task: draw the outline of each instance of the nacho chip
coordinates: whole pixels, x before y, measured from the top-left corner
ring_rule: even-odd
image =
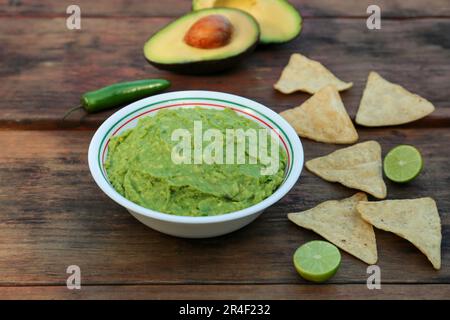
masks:
[[[377,141],[368,141],[345,148],[340,149],[326,156],[316,158],[306,162],[306,168],[320,177],[331,182],[338,182],[348,187],[361,190],[381,199],[385,198],[387,194],[386,186],[383,180],[382,174],[381,147]]]
[[[394,233],[401,237],[406,239],[416,246],[430,261],[435,269],[440,269],[441,265],[441,225],[440,218],[435,201],[431,198],[418,198],[420,199],[397,200],[390,200],[374,202],[361,202],[356,206],[363,219],[377,228]]]
[[[300,54],[292,54],[288,64],[284,69],[279,80],[274,86],[274,88],[283,93],[288,94],[298,91],[302,91],[313,94],[317,92],[324,87],[328,85],[333,85],[340,91],[348,89],[352,87],[353,83],[347,83],[342,81],[336,77],[320,63],[310,59]]]
[[[301,105],[295,108],[284,111],[280,113],[292,126],[300,136],[309,138],[319,142],[343,144],[356,142],[358,139],[358,135],[337,91],[334,86],[327,86],[315,94]]]
[[[288,214],[289,220],[302,227],[314,231],[343,250],[363,261],[369,264],[375,264],[377,261],[377,252],[375,235],[372,226],[363,220],[356,210],[356,206],[359,201],[367,201],[367,196],[363,193],[357,193],[351,197],[337,201],[333,200],[324,202],[313,208],[302,212]]]
[[[371,127],[396,125],[408,123],[422,118],[433,112],[435,108],[429,101],[415,94],[411,93],[399,85],[391,83],[384,79],[377,72],[370,72],[360,105],[356,117],[356,123],[362,125]]]

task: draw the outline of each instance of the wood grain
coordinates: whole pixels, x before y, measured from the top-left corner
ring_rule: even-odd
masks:
[[[0,286],[27,285],[65,285],[67,266],[74,264],[81,266],[83,282],[91,285],[120,284],[304,284],[293,269],[291,259],[294,250],[304,242],[320,237],[289,222],[286,217],[287,212],[304,210],[326,200],[346,197],[355,192],[335,184],[326,182],[305,171],[292,191],[282,200],[270,208],[256,221],[247,227],[232,234],[217,238],[198,240],[179,239],[161,234],[142,225],[102,193],[92,180],[87,165],[86,153],[92,131],[0,131],[0,150],[6,150],[0,157],[0,254]],[[431,196],[437,201],[443,224],[442,269],[436,272],[425,257],[408,242],[392,234],[376,230],[383,283],[450,283],[450,201],[448,161],[448,151],[442,148],[450,138],[448,129],[421,130],[407,129],[379,130],[360,130],[361,140],[376,139],[382,144],[384,151],[399,143],[412,143],[422,151],[425,161],[425,170],[413,183],[403,186],[388,184],[389,199]],[[330,283],[366,283],[366,264],[344,253],[341,269]],[[325,154],[337,148],[336,146],[316,143],[303,139],[307,159]]]
[[[450,16],[450,3],[445,0],[437,0],[425,2],[420,0],[347,0],[338,2],[334,0],[289,0],[301,11],[303,18],[316,17],[367,17],[366,10],[369,5],[374,4],[379,5],[382,11],[382,18],[401,18],[434,17]],[[94,1],[84,0],[79,0],[75,3],[81,7],[83,16],[88,17],[119,17],[126,16],[153,17],[166,16],[175,17],[190,11],[192,0],[165,0],[161,1],[123,0],[98,0]],[[0,15],[11,16],[65,16],[66,8],[74,2],[67,0],[41,0],[37,2],[32,0],[20,0],[20,5],[7,5],[8,1],[4,0],[0,7]]]
[[[13,299],[37,299],[41,300],[60,299],[123,299],[146,300],[152,299],[171,300],[240,300],[257,300],[261,299],[288,300],[315,300],[319,299],[330,300],[347,300],[351,299],[362,300],[395,299],[409,299],[413,296],[417,299],[424,300],[439,299],[448,300],[450,296],[450,285],[382,285],[381,290],[368,290],[365,285],[133,285],[111,286],[82,286],[82,290],[69,290],[63,286],[1,287],[0,288],[0,299],[4,300]]]
[[[77,126],[95,128],[113,111],[84,117],[82,113],[74,114],[66,123],[60,120],[70,106],[77,105],[82,93],[114,82],[144,78],[162,77],[171,80],[173,84],[171,90],[186,90],[193,89],[218,90],[245,96],[263,103],[277,111],[298,105],[308,98],[307,94],[299,93],[284,95],[275,91],[272,87],[292,53],[300,52],[323,63],[344,80],[356,83],[352,89],[342,94],[345,105],[352,116],[356,113],[369,70],[375,70],[388,79],[398,83],[432,101],[438,109],[420,123],[426,126],[449,125],[450,113],[450,92],[448,88],[448,75],[450,71],[450,38],[445,35],[450,33],[450,20],[442,19],[407,21],[386,21],[381,32],[372,32],[367,30],[364,22],[359,20],[321,19],[308,21],[300,38],[293,42],[285,45],[261,48],[240,67],[221,75],[206,77],[183,76],[157,70],[147,64],[142,53],[142,45],[150,34],[170,20],[163,18],[135,19],[131,18],[113,19],[88,19],[80,32],[66,30],[64,19],[18,19],[11,23],[0,23],[0,60],[7,62],[0,64],[0,76],[3,81],[0,88],[1,102],[0,127],[27,128],[64,128]]]

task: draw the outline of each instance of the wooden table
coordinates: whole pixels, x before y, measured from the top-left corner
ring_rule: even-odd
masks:
[[[450,297],[450,40],[450,2],[445,0],[334,1],[330,0],[294,1],[305,17],[302,36],[290,44],[259,48],[245,64],[222,75],[201,77],[183,76],[157,70],[146,63],[142,54],[143,43],[157,29],[190,9],[190,1],[172,0],[159,1],[117,0],[76,1],[82,12],[82,30],[67,30],[66,25],[66,8],[75,1],[50,0],[34,1],[2,1],[0,8],[0,298],[134,298],[138,299],[235,298],[313,299],[444,298]],[[102,193],[91,178],[87,164],[87,148],[94,131],[113,111],[88,116],[78,113],[65,122],[60,119],[68,108],[77,104],[80,94],[88,90],[119,81],[158,77],[170,79],[173,83],[171,90],[202,89],[229,92],[254,99],[278,111],[298,105],[310,96],[302,93],[282,95],[271,88],[293,52],[299,52],[322,62],[341,78],[356,83],[352,89],[341,95],[351,117],[355,114],[369,70],[373,70],[432,101],[437,109],[431,116],[412,124],[388,128],[357,128],[362,140],[375,139],[381,143],[384,152],[398,144],[413,144],[422,151],[425,161],[425,170],[413,183],[401,186],[388,183],[389,199],[431,196],[437,201],[442,221],[442,270],[435,271],[425,257],[410,243],[392,234],[376,230],[382,281],[382,290],[367,290],[366,264],[345,253],[340,270],[327,285],[313,285],[302,280],[293,269],[291,258],[294,250],[305,241],[321,238],[315,234],[299,228],[287,220],[286,213],[306,209],[328,199],[338,199],[351,195],[355,191],[324,181],[305,170],[292,191],[249,226],[232,234],[212,239],[196,240],[179,239],[161,234],[144,226]],[[366,26],[366,7],[374,2],[382,8],[382,30],[368,30]],[[338,146],[303,140],[307,160],[335,150]],[[82,276],[82,290],[68,290],[66,286],[68,265],[80,265]]]

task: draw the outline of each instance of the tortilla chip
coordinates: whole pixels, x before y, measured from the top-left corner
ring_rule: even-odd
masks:
[[[343,250],[363,261],[369,264],[375,264],[377,261],[377,252],[375,235],[372,226],[363,220],[355,209],[359,201],[367,201],[367,196],[363,193],[357,193],[351,197],[337,201],[333,200],[324,202],[309,210],[297,213],[289,213],[288,218],[296,224],[304,228],[314,231]]]
[[[347,83],[342,81],[336,77],[320,63],[310,59],[300,54],[292,54],[289,63],[284,69],[279,80],[274,86],[274,88],[285,94],[289,94],[298,91],[302,91],[313,94],[317,92],[324,87],[328,85],[334,85],[339,92],[353,87],[353,83]]]
[[[435,201],[431,198],[418,198],[420,199],[396,200],[390,200],[374,202],[360,202],[357,206],[357,210],[361,214],[362,218],[377,228],[387,231],[392,232],[414,244],[430,261],[435,269],[440,269],[441,265],[441,242],[442,238],[440,217],[438,211]]]
[[[343,104],[338,92],[334,86],[327,86],[319,91],[309,99],[301,105],[295,108],[284,111],[280,113],[292,126],[300,136],[309,138],[319,142],[344,144],[349,143],[355,143],[358,139],[358,134]]]
[[[384,79],[377,73],[372,71],[369,75],[368,79],[356,117],[356,123],[362,125],[371,127],[396,125],[408,123],[422,118],[433,112],[435,108],[429,101],[415,94],[411,93],[399,85],[391,83]]]
[[[306,168],[320,177],[331,182],[338,182],[348,187],[361,190],[381,199],[385,198],[387,194],[386,186],[383,179],[382,172],[381,147],[377,141],[368,141],[345,148],[340,149],[326,156],[316,158],[306,162]]]

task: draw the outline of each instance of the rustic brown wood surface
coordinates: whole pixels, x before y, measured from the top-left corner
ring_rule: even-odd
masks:
[[[291,0],[290,2],[302,10],[302,16],[314,18],[319,17],[349,17],[366,18],[366,10],[369,5],[374,4],[379,5],[383,11],[383,16],[391,18],[406,17],[450,17],[450,3],[446,0],[436,0],[425,2],[421,0],[347,0],[342,1],[330,0]],[[146,17],[155,17],[166,16],[175,17],[183,14],[191,9],[191,0],[164,0],[160,1],[152,0],[148,1],[130,0],[79,0],[75,2],[83,9],[87,16],[102,17],[127,17],[131,16]],[[28,0],[3,0],[2,16],[14,16],[18,15],[25,16],[65,16],[65,8],[75,3],[70,0],[42,0],[38,1]],[[17,1],[21,5],[12,5]]]
[[[273,47],[260,48],[245,64],[220,76],[199,77],[173,74],[155,69],[146,63],[142,53],[142,46],[151,33],[168,22],[171,18],[124,18],[118,19],[90,18],[82,20],[82,31],[67,31],[64,18],[34,18],[18,19],[11,23],[4,23],[6,18],[0,18],[0,29],[1,55],[0,75],[3,79],[0,124],[10,127],[31,128],[96,127],[113,111],[85,117],[81,113],[75,114],[64,123],[60,120],[68,108],[78,103],[80,95],[85,91],[115,82],[142,78],[163,77],[173,81],[172,90],[204,89],[231,92],[257,100],[279,111],[299,104],[310,96],[302,93],[286,95],[276,92],[272,87],[292,53],[299,51],[322,62],[343,79],[355,83],[354,87],[342,95],[350,114],[355,114],[369,71],[376,70],[388,79],[399,83],[433,101],[437,109],[431,116],[421,121],[418,125],[434,125],[433,120],[450,120],[450,102],[448,88],[448,75],[450,71],[450,19],[396,20],[383,21],[382,32],[367,30],[364,19],[320,19],[306,20],[301,37],[292,43]],[[238,86],[233,79],[239,79]]]
[[[22,0],[18,6],[9,1],[0,1],[0,236],[0,298],[133,298],[137,299],[238,298],[314,299],[445,298],[450,297],[450,172],[448,168],[450,132],[450,3],[444,0],[424,1],[375,1],[383,10],[382,30],[370,31],[365,27],[367,1],[293,1],[305,16],[302,36],[291,43],[274,47],[259,48],[243,66],[220,75],[204,77],[181,76],[157,70],[145,63],[141,47],[149,35],[174,17],[189,10],[190,1],[173,0],[167,1],[78,1],[82,11],[82,31],[70,31],[65,28],[66,8],[70,1],[47,0],[38,2]],[[432,115],[415,123],[399,127],[370,129],[357,127],[362,140],[377,139],[385,152],[399,143],[413,144],[423,152],[426,170],[413,182],[402,186],[388,183],[389,198],[409,198],[431,196],[436,199],[443,224],[442,269],[436,272],[425,257],[410,243],[389,233],[376,230],[382,279],[382,290],[368,290],[365,285],[367,277],[365,264],[344,253],[341,269],[327,285],[311,285],[302,280],[292,267],[291,256],[296,247],[308,240],[321,238],[313,233],[296,227],[286,219],[286,213],[306,209],[331,198],[337,199],[351,195],[355,191],[322,180],[305,170],[293,190],[248,227],[226,236],[201,240],[178,239],[158,233],[141,224],[103,194],[94,183],[87,166],[87,147],[95,129],[112,111],[88,116],[78,113],[65,122],[60,119],[68,107],[77,104],[80,93],[106,84],[139,78],[164,77],[174,82],[171,90],[202,89],[230,92],[252,98],[280,111],[299,104],[310,96],[305,94],[281,95],[271,88],[292,52],[301,52],[322,62],[343,79],[354,82],[356,86],[341,95],[349,112],[354,117],[369,70],[376,70],[386,77],[431,100],[437,108]],[[68,291],[65,286],[67,265],[81,266],[83,291]],[[307,159],[326,154],[339,147],[302,139]]]
[[[174,299],[181,300],[203,300],[206,296],[210,299],[227,300],[243,299],[247,300],[258,299],[288,299],[292,300],[301,299],[308,300],[327,299],[331,297],[338,300],[347,300],[351,299],[362,300],[395,299],[407,299],[413,297],[423,300],[442,299],[447,299],[450,294],[450,285],[416,285],[412,284],[390,285],[385,285],[382,291],[376,290],[368,290],[365,285],[346,284],[337,286],[331,285],[286,285],[282,284],[254,285],[242,285],[224,284],[222,285],[165,285],[118,285],[108,286],[106,290],[104,286],[86,286],[81,290],[69,290],[61,286],[49,286],[3,287],[0,293],[0,299],[90,299],[94,297],[98,299],[153,299],[170,300]]]

